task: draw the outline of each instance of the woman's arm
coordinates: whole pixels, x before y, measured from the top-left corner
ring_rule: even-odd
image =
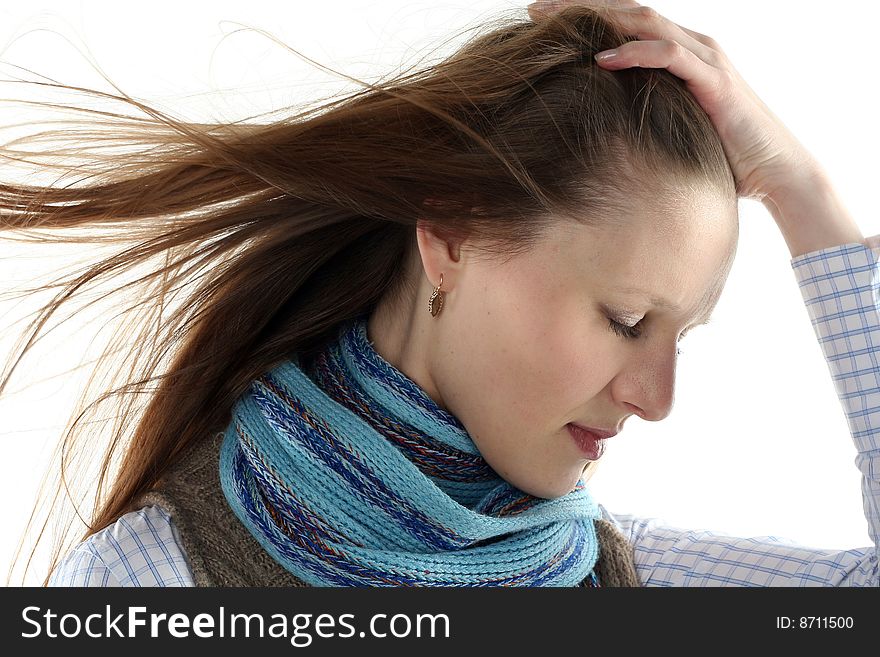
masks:
[[[841,199],[825,171],[817,161],[811,160],[804,174],[794,175],[784,184],[763,198],[762,202],[773,217],[789,248],[792,258],[818,251],[834,246],[864,241],[863,234]]]
[[[636,571],[642,585],[650,587],[838,587],[878,587],[877,558],[875,548],[869,547],[846,550],[823,550],[801,546],[784,538],[772,536],[738,537],[708,530],[690,530],[668,525],[661,518],[642,518],[627,514],[614,514],[603,507],[603,511],[633,543]]]
[[[47,584],[50,587],[117,587],[121,586],[118,579],[87,540],[75,547],[64,558],[53,572]]]
[[[160,507],[153,505],[123,515],[115,522],[78,544],[60,561],[47,582],[48,586],[67,587],[188,587],[195,586],[193,576],[185,555],[177,540],[173,523],[167,513]]]

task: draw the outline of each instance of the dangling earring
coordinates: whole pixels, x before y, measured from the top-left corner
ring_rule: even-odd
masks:
[[[439,290],[442,285],[443,275],[441,272],[440,281],[437,287],[433,291],[429,299],[428,308],[432,316],[436,317],[440,312],[443,305],[444,293]]]

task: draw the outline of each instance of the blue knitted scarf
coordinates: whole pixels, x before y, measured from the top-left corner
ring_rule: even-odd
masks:
[[[569,494],[551,500],[532,496],[507,483],[484,461],[462,423],[441,408],[414,382],[380,356],[368,340],[365,317],[343,324],[338,335],[306,366],[296,355],[258,378],[236,402],[220,451],[220,479],[225,498],[240,521],[277,562],[304,582],[313,586],[572,586],[599,586],[594,571],[600,548],[594,521],[602,516],[583,479]]]

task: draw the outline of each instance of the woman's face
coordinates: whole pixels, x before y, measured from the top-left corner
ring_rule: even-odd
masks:
[[[736,204],[708,191],[701,195],[655,203],[632,211],[619,226],[598,229],[560,220],[536,248],[503,264],[476,257],[466,241],[457,248],[419,226],[418,239],[421,263],[418,297],[396,307],[380,306],[368,323],[368,334],[379,354],[416,382],[436,403],[461,420],[486,461],[506,481],[532,495],[550,499],[570,492],[590,462],[572,440],[565,426],[570,422],[618,431],[626,418],[633,414],[655,422],[668,416],[673,404],[678,340],[684,332],[707,319],[716,303],[732,263],[737,237]],[[445,297],[442,311],[435,319],[427,310],[427,301],[442,272]],[[610,326],[612,320],[636,329],[619,329],[639,337],[619,336]],[[610,440],[626,440],[625,433]]]

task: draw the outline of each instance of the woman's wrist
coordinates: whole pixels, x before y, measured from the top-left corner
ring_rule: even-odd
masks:
[[[775,220],[789,248],[792,258],[834,246],[857,242],[864,243],[864,236],[858,225],[850,214],[824,170],[817,165],[777,186],[761,200]]]

